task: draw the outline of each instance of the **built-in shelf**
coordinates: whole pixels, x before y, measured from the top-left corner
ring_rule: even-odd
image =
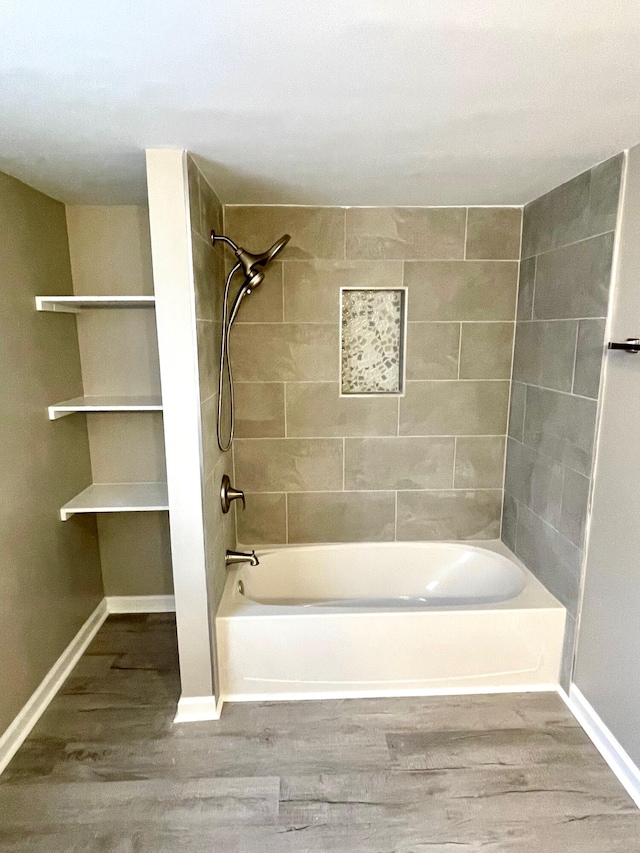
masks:
[[[85,489],[60,509],[60,514],[62,521],[68,520],[73,514],[80,513],[131,512],[168,510],[168,501],[167,484],[163,482],[148,482],[146,483],[108,483],[94,484]]]
[[[162,401],[160,396],[84,396],[67,400],[48,407],[48,415],[50,420],[55,420],[77,412],[146,412],[162,410]]]
[[[36,307],[38,311],[77,313],[81,310],[95,308],[155,308],[155,296],[129,296],[115,295],[113,296],[36,296]]]

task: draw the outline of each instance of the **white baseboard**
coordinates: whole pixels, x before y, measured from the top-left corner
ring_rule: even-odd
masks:
[[[109,614],[159,613],[164,612],[175,612],[175,597],[172,595],[153,595],[151,596],[107,596],[105,600]]]
[[[104,598],[86,621],[50,670],[19,713],[0,738],[0,774],[4,770],[50,703],[108,616],[108,610]]]
[[[634,802],[640,809],[640,770],[633,761],[578,688],[572,683],[569,695],[560,687],[558,691],[570,710]]]
[[[194,722],[220,719],[223,703],[223,699],[212,696],[181,697],[178,703],[177,712],[174,721],[176,723]]]

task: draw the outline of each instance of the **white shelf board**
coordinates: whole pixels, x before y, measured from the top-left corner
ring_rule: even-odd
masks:
[[[168,501],[167,484],[163,482],[149,482],[145,483],[106,483],[92,484],[80,493],[60,509],[61,521],[66,521],[73,515],[77,513],[134,512],[145,511],[159,511],[168,510]]]
[[[155,296],[132,296],[116,295],[110,296],[36,296],[36,309],[39,311],[77,313],[82,309],[95,308],[155,308]]]
[[[55,420],[77,412],[129,412],[162,411],[162,401],[160,396],[84,396],[67,400],[48,407],[48,415],[50,420]]]

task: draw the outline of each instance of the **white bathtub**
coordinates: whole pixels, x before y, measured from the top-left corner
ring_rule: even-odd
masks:
[[[502,543],[433,543],[388,543],[306,546],[259,552],[260,566],[242,565],[229,572],[216,623],[221,692],[226,701],[293,699],[554,689],[558,681],[566,611]]]

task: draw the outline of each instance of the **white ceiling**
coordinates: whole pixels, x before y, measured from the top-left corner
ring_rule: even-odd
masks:
[[[640,3],[636,0],[207,0],[2,0],[0,7],[0,168],[68,203],[133,203],[145,199],[144,147],[187,147],[200,157],[224,201],[338,204],[520,204],[640,139]]]

